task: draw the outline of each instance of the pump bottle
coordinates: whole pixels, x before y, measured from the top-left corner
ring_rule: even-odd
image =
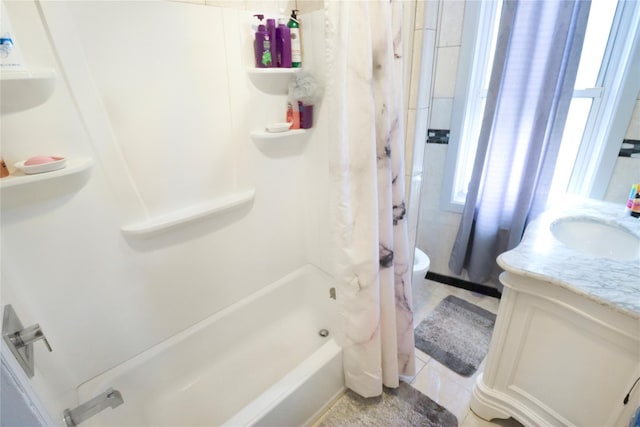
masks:
[[[287,26],[290,30],[291,34],[291,50],[292,68],[298,68],[302,67],[302,58],[300,30],[300,24],[297,15],[298,9],[293,9]]]

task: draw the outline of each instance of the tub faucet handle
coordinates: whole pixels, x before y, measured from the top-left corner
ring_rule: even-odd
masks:
[[[45,345],[50,353],[53,351],[44,333],[39,324],[35,324],[14,333],[12,337],[10,338],[16,347],[19,348],[25,347],[39,340],[43,340]]]
[[[25,328],[10,303],[4,306],[4,307],[2,322],[2,337],[10,350],[29,378],[33,377],[35,373],[34,352],[34,342],[42,340],[51,353],[52,349],[39,324],[35,324]]]

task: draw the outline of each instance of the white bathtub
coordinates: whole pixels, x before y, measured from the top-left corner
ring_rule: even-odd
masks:
[[[342,351],[331,336],[324,338],[317,333],[322,328],[332,330],[336,309],[334,300],[329,299],[329,289],[332,285],[331,278],[313,266],[305,266],[275,283],[116,367],[81,385],[78,389],[80,404],[111,387],[122,392],[125,403],[114,409],[106,409],[82,425],[107,426],[301,426],[313,420],[321,410],[343,392]]]

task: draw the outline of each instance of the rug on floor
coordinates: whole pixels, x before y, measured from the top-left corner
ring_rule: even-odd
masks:
[[[450,294],[440,302],[436,308],[414,329],[415,341],[415,346],[455,372],[463,376],[470,376],[475,373],[487,353],[495,321],[496,315],[484,309]]]
[[[454,427],[458,426],[457,418],[449,411],[406,383],[402,382],[397,389],[384,388],[384,392],[380,397],[364,398],[349,390],[331,407],[315,427],[412,427],[416,426],[435,427]]]

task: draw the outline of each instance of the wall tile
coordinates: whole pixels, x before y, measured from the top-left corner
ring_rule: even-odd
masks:
[[[605,195],[604,200],[619,203],[626,203],[629,193],[632,184],[640,182],[640,158],[618,157],[616,161],[615,167]]]
[[[447,0],[442,3],[442,11],[440,19],[440,31],[438,43],[438,47],[455,46],[460,46],[461,41],[465,4],[464,0]]]
[[[436,0],[425,0],[424,3],[424,23],[423,28],[427,29],[436,30],[438,22],[438,16],[440,1]]]
[[[409,109],[407,112],[407,123],[405,135],[405,174],[410,175],[412,174],[414,159],[413,161],[414,151],[415,130],[416,124],[416,109]]]
[[[435,52],[435,41],[436,35],[434,30],[423,30],[422,53],[420,61],[420,75],[417,104],[416,108],[425,108],[429,107],[432,90],[432,86]]]
[[[426,144],[425,148],[420,209],[420,217],[418,225],[418,231],[417,246],[427,253],[432,262],[430,270],[439,274],[452,275],[448,268],[448,263],[451,250],[457,232],[460,214],[440,210],[440,198],[444,168],[448,145]]]
[[[422,177],[418,175],[408,180],[409,184],[409,197],[407,206],[409,218],[409,237],[411,248],[415,247],[418,236],[418,223],[420,220],[420,194],[422,191]]]
[[[432,102],[431,115],[429,126],[432,129],[451,129],[451,117],[453,102],[453,98],[433,98]]]
[[[421,71],[421,61],[423,54],[423,46],[424,34],[423,30],[419,29],[414,31],[413,42],[413,47],[411,61],[411,67],[409,95],[409,104],[410,108],[416,108],[418,104],[419,94],[419,87]]]
[[[429,112],[429,108],[416,110],[415,115],[415,130],[413,142],[413,161],[411,174],[412,176],[421,175],[423,171],[425,144],[427,133]]]
[[[415,17],[415,29],[422,29],[424,28],[425,20],[425,1],[423,0],[417,0],[416,2]]]
[[[443,47],[437,49],[436,69],[433,92],[433,96],[437,98],[453,98],[455,94],[455,87],[458,63],[459,47]]]
[[[637,101],[631,117],[630,123],[625,135],[625,139],[640,139],[640,100]]]

